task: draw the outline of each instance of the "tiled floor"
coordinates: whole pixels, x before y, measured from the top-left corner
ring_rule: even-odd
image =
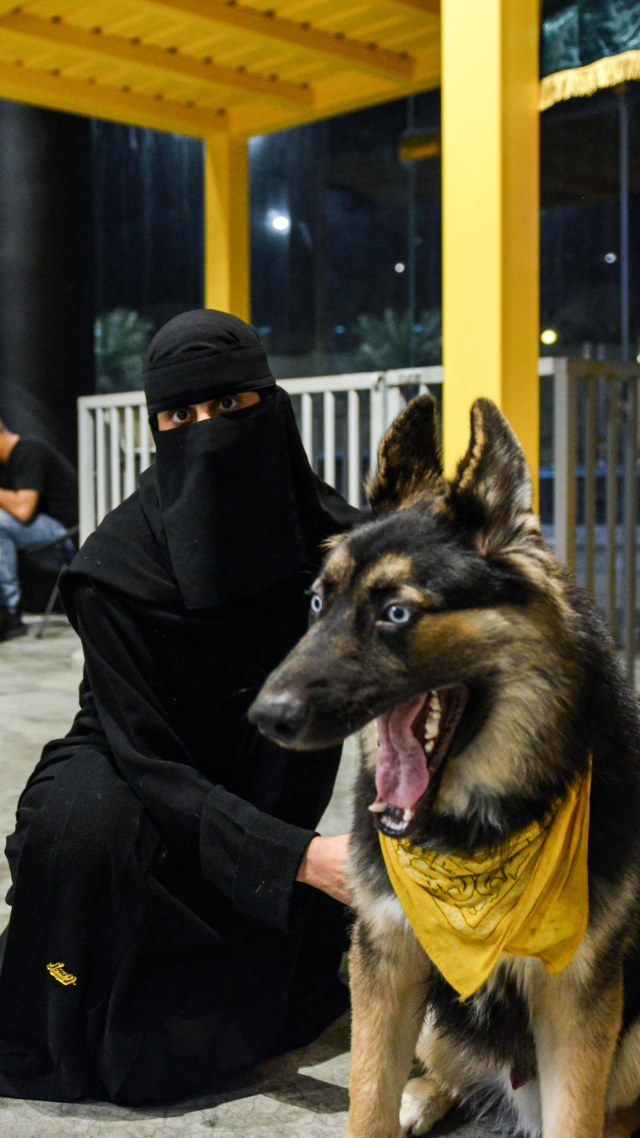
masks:
[[[217,1096],[161,1108],[134,1110],[96,1103],[62,1104],[0,1099],[0,1138],[178,1138],[201,1138],[212,1133],[218,1138],[341,1138],[346,1123],[349,1058],[349,1026],[345,1016],[312,1046],[265,1064],[247,1084]],[[20,791],[45,742],[66,732],[74,714],[81,669],[79,642],[61,617],[56,619],[43,640],[36,640],[33,627],[28,637],[0,644],[0,723],[2,727],[2,777],[0,781],[0,838],[12,830],[15,805]],[[352,756],[348,753],[342,766],[334,798],[321,827],[324,833],[336,833],[348,828],[349,811],[348,798],[353,766]],[[451,1117],[431,1133],[457,1138],[485,1138],[489,1132],[472,1123],[464,1123]],[[4,859],[0,859],[0,894],[4,896],[9,878]],[[6,907],[0,904],[0,928],[6,923]]]

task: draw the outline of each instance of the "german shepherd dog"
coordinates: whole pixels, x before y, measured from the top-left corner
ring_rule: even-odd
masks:
[[[636,698],[617,664],[609,639],[586,597],[548,550],[532,507],[530,478],[520,444],[496,406],[484,398],[472,405],[470,445],[451,482],[444,479],[438,453],[433,400],[423,395],[407,405],[380,444],[377,472],[367,488],[374,517],[334,543],[311,593],[311,628],[266,683],[249,713],[254,723],[279,744],[301,750],[326,747],[361,731],[361,767],[356,785],[349,877],[356,917],[350,959],[353,1019],[348,1138],[386,1138],[424,1134],[455,1104],[488,1111],[503,1131],[547,1138],[591,1138],[628,1134],[638,1123],[634,1105],[640,1093],[640,998],[638,936],[640,905],[640,724]],[[499,857],[521,848],[520,836],[539,838],[562,917],[550,940],[568,938],[555,964],[534,946],[552,911],[543,898],[523,917],[525,932],[502,944],[480,978],[468,976],[465,932],[434,961],[415,929],[423,909],[410,910],[391,883],[382,850],[385,838],[401,853],[454,866],[448,892],[464,894],[470,880],[455,867],[490,861],[490,877],[506,878]],[[544,855],[573,794],[582,812],[558,853]],[[415,1054],[421,1071],[404,1089]]]

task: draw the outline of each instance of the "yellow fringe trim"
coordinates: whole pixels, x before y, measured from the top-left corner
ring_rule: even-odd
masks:
[[[557,103],[571,98],[591,96],[600,89],[612,87],[629,80],[640,80],[640,50],[631,50],[620,54],[604,58],[584,66],[554,73],[542,79],[540,93],[540,111],[545,110]]]

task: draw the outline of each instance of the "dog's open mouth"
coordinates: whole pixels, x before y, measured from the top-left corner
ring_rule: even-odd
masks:
[[[432,778],[446,757],[466,705],[468,690],[460,685],[455,687],[430,691],[393,707],[377,719],[378,743],[376,778],[377,798],[369,807],[377,827],[388,836],[402,837],[410,830],[420,801],[427,792]]]

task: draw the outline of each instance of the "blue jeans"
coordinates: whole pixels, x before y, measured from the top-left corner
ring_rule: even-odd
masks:
[[[65,531],[66,527],[60,522],[46,514],[37,514],[29,523],[22,523],[5,510],[0,508],[0,604],[14,611],[19,610],[21,595],[18,568],[18,553],[53,540]],[[55,570],[60,567],[73,556],[75,550],[74,541],[70,538],[36,556],[37,560],[43,567]]]

